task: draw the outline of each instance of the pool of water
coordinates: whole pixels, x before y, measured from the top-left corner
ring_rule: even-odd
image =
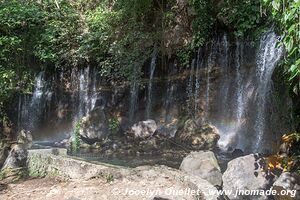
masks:
[[[68,155],[77,159],[95,163],[105,163],[113,165],[127,167],[132,168],[145,165],[152,165],[150,166],[159,165],[163,165],[174,168],[179,169],[181,163],[184,157],[188,155],[189,151],[180,150],[176,149],[165,150],[161,152],[151,153],[141,153],[135,152],[130,154],[126,153],[110,153],[108,154],[100,152],[98,149],[80,149],[80,151],[76,153],[68,152]],[[222,173],[226,170],[228,162],[234,158],[232,154],[224,152],[218,151],[214,151],[220,166]],[[55,146],[53,142],[35,142],[32,148],[35,149],[51,148]]]
[[[81,152],[79,153],[68,154],[71,156],[95,163],[104,163],[121,166],[128,167],[132,168],[145,165],[152,165],[150,166],[159,165],[163,165],[174,168],[179,168],[184,156],[174,153],[151,154],[149,154],[129,155],[114,153],[116,154],[109,154],[109,155],[94,153]]]

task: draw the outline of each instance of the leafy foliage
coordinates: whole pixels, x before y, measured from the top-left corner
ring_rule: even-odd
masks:
[[[190,0],[190,2],[191,6],[195,9],[196,15],[196,16],[192,23],[193,35],[193,40],[191,46],[191,48],[202,46],[205,42],[210,36],[211,34],[211,30],[216,20],[213,14],[213,9],[211,1],[203,0]]]
[[[284,63],[290,84],[295,94],[299,94],[300,84],[300,0],[287,1],[285,0],[264,0],[265,5],[270,7],[272,11],[273,18],[276,22],[278,24],[279,30],[282,36],[282,41],[281,45],[284,45],[285,49],[286,49],[287,55],[285,58],[285,63]]]
[[[300,164],[299,166],[300,160],[300,152],[299,148],[300,140],[300,134],[298,133],[293,133],[291,134],[287,134],[282,137],[282,142],[283,142],[282,146],[284,146],[284,151],[286,152],[279,152],[282,154],[273,155],[268,157],[267,160],[267,166],[268,170],[275,171],[277,170],[286,171],[296,172],[300,174]]]
[[[75,126],[75,128],[72,136],[71,147],[71,151],[73,152],[77,152],[80,148],[81,138],[80,133],[81,123],[82,125],[81,121],[78,121]]]
[[[261,17],[260,10],[260,0],[246,0],[242,1],[230,0],[225,0],[221,10],[218,14],[218,18],[229,28],[234,30],[234,34],[239,37],[244,37],[250,34],[252,34],[261,26],[263,18]]]
[[[115,134],[119,131],[120,127],[120,121],[119,123],[118,118],[114,117],[112,118],[110,118],[109,121],[109,129],[111,133]]]

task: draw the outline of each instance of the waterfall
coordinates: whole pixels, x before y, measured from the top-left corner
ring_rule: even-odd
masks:
[[[138,93],[139,85],[138,80],[137,78],[139,74],[138,71],[138,66],[135,65],[133,70],[133,74],[131,78],[130,89],[130,99],[129,116],[129,121],[132,122],[133,122],[135,113],[138,107],[137,105],[138,103]]]
[[[98,97],[97,88],[97,72],[95,68],[91,70],[90,66],[80,70],[79,73],[79,99],[78,112],[75,120],[79,120],[80,119],[86,115],[95,107],[96,101]]]
[[[240,129],[242,125],[243,115],[246,106],[245,102],[246,100],[244,97],[244,87],[243,76],[244,74],[242,70],[243,62],[243,44],[240,43],[238,39],[236,39],[235,52],[234,57],[235,63],[234,74],[234,81],[232,81],[230,86],[230,80],[228,80],[230,76],[227,65],[224,66],[225,70],[225,77],[222,81],[223,86],[220,88],[225,89],[226,93],[220,92],[226,96],[226,101],[220,101],[226,105],[221,105],[223,110],[219,111],[224,115],[223,117],[228,121],[232,121],[232,123],[224,123],[222,122],[216,125],[219,127],[221,136],[218,144],[220,148],[226,151],[230,146],[236,146],[238,142],[238,138],[240,133]],[[229,96],[228,93],[230,91],[229,88],[233,91],[234,95],[232,96],[235,98],[230,100],[232,101],[228,101]],[[225,57],[227,57],[227,47],[225,44],[225,53],[226,51]],[[225,60],[226,65],[227,64],[228,60]]]
[[[244,94],[243,75],[241,67],[243,64],[243,46],[237,39],[235,55],[236,65],[236,89],[236,102],[237,100],[235,107],[236,105],[236,111],[235,116],[236,114],[237,127],[238,125],[237,129],[238,129],[242,122],[242,118],[243,116],[245,99],[244,98]]]
[[[272,77],[273,72],[277,64],[281,58],[283,53],[283,48],[276,46],[278,41],[274,32],[270,32],[262,36],[260,43],[260,46],[257,57],[257,84],[258,86],[256,94],[256,113],[255,126],[254,126],[256,134],[256,139],[255,144],[253,150],[257,152],[259,151],[263,141],[266,128],[265,123],[266,125],[267,110],[266,105],[267,107],[267,102],[269,97],[269,93],[271,89]]]
[[[36,77],[35,82],[35,86],[31,101],[30,105],[29,120],[29,128],[32,130],[34,130],[40,121],[42,116],[43,107],[42,103],[45,103],[43,102],[44,92],[44,88],[45,82],[44,78],[45,74],[44,71],[41,71]]]
[[[248,69],[244,68],[244,45],[236,39],[236,42],[234,55],[235,65],[234,70],[231,74],[227,69],[221,84],[224,85],[220,88],[225,91],[226,87],[226,93],[223,91],[219,92],[222,94],[227,94],[227,99],[222,101],[222,110],[218,112],[227,122],[223,124],[222,120],[215,121],[215,125],[219,128],[221,137],[218,143],[219,147],[224,150],[228,150],[229,147],[234,148],[239,148],[245,150],[251,147],[253,152],[259,152],[260,148],[263,143],[264,134],[266,131],[268,98],[270,94],[272,80],[271,79],[274,69],[280,59],[283,52],[282,48],[277,48],[276,45],[277,41],[275,33],[269,32],[263,36],[260,42],[260,46],[256,58],[256,75]],[[250,147],[252,140],[248,142],[246,138],[253,137],[252,128],[254,126],[255,136],[254,135],[255,140]],[[256,92],[253,96],[253,88],[256,88]],[[230,77],[234,77],[232,81],[230,81]],[[231,104],[230,108],[226,107]]]
[[[149,119],[151,114],[152,104],[152,91],[153,79],[156,65],[157,53],[157,47],[155,46],[153,51],[151,60],[150,69],[150,75],[148,85],[148,92],[147,99],[146,114],[146,118]]]
[[[29,95],[20,95],[18,99],[18,129],[19,131],[24,128],[25,129],[29,128],[30,116],[29,116],[31,100]]]
[[[176,83],[173,82],[171,78],[174,72],[177,67],[177,62],[175,59],[171,66],[168,72],[167,89],[166,98],[165,96],[164,105],[163,103],[165,110],[165,116],[164,118],[165,122],[169,122],[171,118],[170,113],[169,113],[171,109],[174,102],[174,93],[176,89]]]
[[[277,133],[270,124],[271,119],[268,114],[271,109],[269,97],[272,89],[272,74],[283,53],[283,49],[276,46],[277,41],[275,33],[270,32],[261,37],[260,46],[256,49],[241,40],[229,41],[227,34],[223,34],[212,42],[201,48],[197,49],[188,69],[184,70],[175,58],[169,64],[167,80],[163,79],[156,82],[155,75],[158,67],[157,63],[158,51],[156,46],[152,51],[147,82],[145,93],[139,93],[141,66],[137,64],[133,65],[129,88],[124,82],[122,86],[100,92],[102,81],[98,81],[99,76],[96,68],[92,67],[66,69],[49,77],[49,73],[41,72],[36,75],[34,90],[32,95],[20,95],[17,104],[19,110],[17,120],[19,130],[22,128],[35,131],[42,130],[39,135],[53,139],[55,134],[61,136],[61,130],[69,134],[72,125],[93,110],[104,97],[109,112],[118,114],[123,119],[128,119],[129,123],[135,120],[142,120],[146,117],[162,121],[176,123],[180,117],[184,117],[185,112],[191,117],[197,118],[201,117],[202,122],[208,122],[216,126],[220,133],[219,147],[224,150],[228,150],[238,148],[246,152],[262,152],[261,147],[268,145],[267,141],[273,136],[269,132]],[[145,109],[138,114],[139,98],[146,99]],[[154,87],[166,89],[157,92],[154,99]],[[56,80],[60,84],[50,84]],[[157,111],[154,116],[154,103]],[[105,82],[103,86],[110,85]]]
[[[228,117],[229,111],[228,107],[229,103],[228,101],[229,95],[230,82],[229,75],[229,47],[228,40],[226,32],[223,36],[222,40],[222,44],[221,46],[223,50],[222,55],[222,78],[221,82],[222,82],[220,94],[219,98],[221,100],[219,108],[219,113],[223,113],[221,114],[225,117]]]
[[[79,104],[77,118],[79,120],[87,114],[89,110],[88,103],[89,102],[88,89],[89,83],[88,85],[89,77],[89,69],[88,67],[80,70],[79,81]]]
[[[191,64],[190,75],[188,80],[187,93],[188,98],[187,103],[188,113],[190,117],[193,117],[193,108],[192,104],[193,105],[194,89],[194,73],[195,63],[195,59],[193,59]]]
[[[204,121],[208,121],[209,120],[208,118],[210,110],[210,98],[211,78],[210,73],[211,75],[211,71],[215,63],[215,59],[217,50],[218,49],[217,47],[218,45],[213,42],[212,42],[210,50],[210,54],[209,54],[207,63],[206,72],[206,83],[205,100],[205,112]]]
[[[92,90],[90,96],[90,110],[94,109],[96,105],[96,102],[98,98],[97,83],[97,72],[95,68],[93,68],[92,75],[93,75],[92,78]]]
[[[202,59],[200,57],[201,50],[199,47],[197,55],[197,60],[195,79],[195,86],[194,103],[194,114],[196,115],[199,109],[200,105],[200,77],[201,79],[200,74],[200,68],[202,63]]]
[[[44,119],[48,117],[46,116],[50,108],[53,92],[51,88],[47,83],[45,79],[45,72],[41,70],[37,75],[35,79],[34,91],[33,91],[32,95],[26,94],[21,94],[18,99],[18,117],[17,122],[18,126],[18,130],[24,129],[34,131],[39,128]]]

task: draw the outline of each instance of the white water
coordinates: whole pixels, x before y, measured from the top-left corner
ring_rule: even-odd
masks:
[[[201,57],[200,59],[201,54],[200,56],[201,49],[199,47],[197,55],[197,62],[195,78],[195,86],[194,103],[194,114],[195,116],[198,112],[200,107],[200,98],[199,100],[200,94],[200,69],[202,62]]]
[[[209,121],[209,115],[208,117],[210,110],[210,98],[211,80],[211,76],[210,76],[212,68],[214,67],[216,59],[216,54],[219,46],[217,43],[213,42],[211,45],[210,50],[210,55],[209,53],[206,69],[206,85],[205,102],[205,112],[204,121]]]
[[[45,114],[49,109],[52,98],[53,93],[46,83],[45,78],[45,72],[43,71],[39,73],[38,73],[35,79],[35,83],[34,90],[31,97],[27,94],[19,96],[18,109],[18,128],[19,130],[24,129],[33,131],[38,128],[39,125],[42,120],[45,116]]]
[[[29,124],[30,129],[33,131],[39,122],[42,116],[43,107],[42,102],[43,104],[44,88],[45,81],[44,78],[45,74],[42,70],[37,76],[35,80],[35,88],[32,97],[30,105],[29,119],[30,119]]]
[[[151,115],[152,105],[152,91],[153,79],[156,66],[157,52],[157,47],[154,47],[154,49],[152,55],[150,67],[150,75],[148,85],[148,92],[147,99],[146,114],[146,118],[149,119]]]
[[[222,112],[223,113],[224,117],[228,117],[229,111],[228,112],[229,101],[228,103],[229,93],[228,95],[230,85],[229,72],[229,45],[228,41],[227,34],[224,34],[222,39],[222,43],[221,47],[223,48],[223,59],[222,78],[222,84],[220,94],[221,101],[220,106],[220,112]],[[226,113],[223,112],[224,110]]]
[[[276,46],[278,41],[275,34],[272,32],[267,34],[262,37],[260,42],[260,46],[257,57],[257,86],[258,86],[256,94],[256,109],[255,130],[256,140],[253,151],[258,152],[261,146],[264,138],[264,134],[266,129],[265,125],[266,123],[267,108],[266,108],[270,90],[271,90],[272,79],[272,75],[275,68],[277,64],[281,58],[283,53],[283,48]]]
[[[191,66],[190,71],[190,75],[188,80],[187,93],[188,98],[187,101],[187,105],[188,113],[190,117],[193,117],[193,111],[194,111],[193,107],[194,91],[194,73],[195,63],[195,59],[193,59],[190,68]]]
[[[243,45],[239,43],[238,39],[236,45],[237,46],[236,53],[235,51],[236,61],[236,88],[237,86],[236,95],[236,106],[237,104],[236,115],[237,125],[238,127],[241,126],[242,119],[244,110],[245,110],[244,105],[245,107],[244,102],[245,102],[244,95],[243,75],[241,67],[243,64],[242,57],[243,59]]]
[[[140,67],[138,66],[134,66],[133,73],[132,78],[131,76],[130,91],[130,99],[129,116],[129,121],[132,122],[133,122],[135,115],[135,113],[138,107],[138,95],[139,85],[137,77],[139,73],[138,68]]]
[[[77,116],[76,115],[77,120],[80,120],[88,111],[88,87],[89,73],[89,69],[88,67],[80,70],[79,81],[79,104]]]
[[[164,117],[166,122],[170,120],[176,112],[176,108],[181,107],[186,99],[185,92],[185,88],[188,99],[187,106],[189,114],[193,117],[204,116],[204,120],[217,126],[220,130],[221,138],[218,145],[226,151],[229,147],[235,148],[239,148],[243,150],[251,144],[251,149],[254,153],[260,151],[260,147],[264,144],[265,134],[268,130],[267,122],[268,102],[267,98],[271,89],[271,78],[275,67],[281,56],[283,50],[280,48],[276,48],[276,36],[272,33],[268,33],[263,38],[258,52],[256,68],[253,64],[249,65],[244,57],[248,49],[244,48],[243,43],[236,41],[235,47],[231,47],[226,34],[221,38],[206,48],[201,58],[199,49],[197,55],[192,61],[190,71],[190,76],[185,80],[183,85],[181,81],[173,78],[179,70],[175,59],[173,67],[169,69],[166,93],[162,94],[164,98],[160,100],[164,106],[166,112]],[[97,99],[99,98],[97,77],[95,68],[86,68],[72,71],[72,78],[70,82],[70,90],[73,95],[73,100],[65,104],[73,105],[72,116],[73,121],[83,117],[95,107]],[[31,127],[36,127],[39,119],[39,116],[45,112],[44,107],[46,103],[51,101],[51,89],[47,88],[46,82],[43,73],[39,73],[36,78],[35,88],[32,97],[28,96],[21,97],[19,100],[19,111],[18,121],[19,127],[24,124],[24,120],[29,119]],[[135,67],[130,86],[130,101],[123,102],[129,109],[129,117],[131,122],[137,118],[135,115],[137,110],[139,97],[139,86],[138,77],[140,68]],[[153,51],[150,68],[150,73],[147,92],[145,96],[147,98],[146,113],[147,117],[156,116],[152,110],[153,102],[158,102],[157,97],[152,95],[154,74],[155,73],[157,54]],[[247,68],[257,69],[256,74]],[[180,100],[180,95],[185,97]],[[59,79],[63,79],[63,73]],[[201,69],[204,64],[206,68]],[[249,130],[252,131],[249,135]]]
[[[94,109],[98,96],[97,89],[97,73],[95,69],[90,70],[90,66],[80,70],[79,73],[79,99],[78,112],[75,117],[75,121],[79,120],[83,117],[87,115],[90,111]]]
[[[175,68],[176,70],[177,66],[177,62],[175,59],[174,61],[171,68],[169,70],[168,75],[167,88],[167,92],[164,101],[165,113],[164,120],[165,122],[169,122],[170,121],[172,117],[169,112],[172,108],[172,106],[174,103],[174,94],[176,90],[176,82],[173,82],[171,77],[172,77]]]

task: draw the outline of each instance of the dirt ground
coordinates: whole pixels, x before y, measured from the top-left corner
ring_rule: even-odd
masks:
[[[191,195],[174,193],[172,191],[181,191],[185,190],[184,186],[175,183],[167,177],[161,177],[157,179],[149,180],[138,180],[129,178],[120,180],[115,180],[109,183],[105,180],[101,179],[79,180],[65,180],[57,178],[49,178],[40,178],[30,179],[16,183],[6,185],[0,192],[0,199],[3,200],[135,200],[152,199],[159,199],[186,200],[193,199]]]

